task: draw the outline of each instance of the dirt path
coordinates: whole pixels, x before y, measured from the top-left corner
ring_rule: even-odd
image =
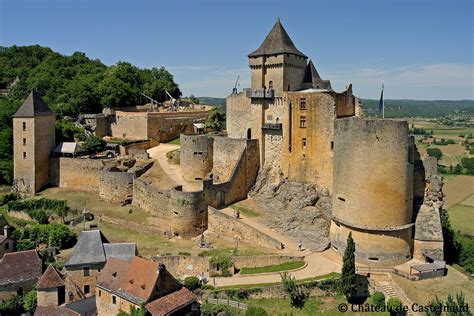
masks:
[[[340,272],[341,267],[333,258],[329,252],[333,252],[330,249],[322,253],[313,253],[309,250],[299,251],[298,246],[298,242],[293,240],[270,228],[260,223],[255,219],[241,214],[241,221],[278,240],[283,243],[285,247],[280,253],[285,255],[304,256],[307,264],[304,268],[291,273],[296,279],[304,279],[328,274],[332,272]],[[218,286],[241,285],[249,284],[268,283],[281,282],[280,274],[277,272],[272,274],[258,275],[235,275],[232,277],[219,277],[211,279],[211,284]],[[233,215],[234,210],[230,208],[226,208],[221,211],[229,215]]]
[[[180,165],[169,164],[167,159],[166,154],[170,151],[180,148],[180,146],[178,145],[162,143],[157,146],[151,148],[147,150],[151,158],[156,160],[159,164],[163,171],[178,185],[182,185],[185,191],[193,191],[200,190],[201,186],[197,183],[190,183],[184,180],[184,178],[182,177]]]

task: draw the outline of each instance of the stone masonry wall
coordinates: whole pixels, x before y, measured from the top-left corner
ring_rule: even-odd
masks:
[[[236,219],[209,206],[209,231],[214,234],[220,237],[227,237],[233,239],[237,239],[243,242],[260,246],[273,249],[282,249],[282,244],[277,240]]]
[[[104,165],[104,161],[99,159],[74,158],[62,157],[52,157],[51,162],[52,168],[51,181],[53,185],[65,188],[94,192],[99,192],[100,178],[99,174],[101,169]]]
[[[209,257],[190,256],[156,256],[151,259],[156,262],[165,264],[167,269],[174,277],[178,278],[182,278],[193,275],[197,276],[202,273],[207,276],[209,276],[210,266]]]
[[[199,235],[207,229],[208,225],[208,215],[206,193],[202,191],[192,192],[184,192],[182,186],[178,186],[172,190],[169,202],[169,210],[171,218],[172,233],[176,236],[189,237],[194,237]]]
[[[133,196],[132,205],[134,205],[141,208],[151,215],[161,218],[169,219],[171,215],[168,207],[170,195],[171,195],[170,190],[160,190],[155,187],[151,184],[149,184],[142,180],[137,178],[133,182]]]
[[[181,134],[180,139],[181,146],[180,150],[181,172],[185,180],[192,181],[199,179],[204,179],[211,173],[213,165],[213,138],[206,135],[189,135]]]
[[[113,203],[124,203],[127,201],[131,201],[133,196],[133,181],[135,177],[135,173],[124,172],[119,170],[101,169],[100,174],[99,195],[101,199]]]

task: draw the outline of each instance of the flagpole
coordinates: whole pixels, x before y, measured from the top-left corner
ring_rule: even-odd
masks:
[[[383,95],[382,100],[382,110],[383,118],[385,118],[384,111],[385,110],[384,103],[384,99],[385,99]],[[382,87],[382,93],[384,89],[384,82],[383,80]]]

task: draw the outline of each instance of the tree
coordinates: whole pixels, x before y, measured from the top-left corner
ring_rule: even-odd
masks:
[[[474,158],[470,158],[464,157],[466,158],[462,158],[461,163],[462,161],[462,166],[467,170],[467,174],[472,175],[474,175]]]
[[[199,281],[198,277],[194,276],[189,276],[184,279],[184,285],[187,289],[191,290],[191,291],[196,289],[199,288]]]
[[[93,153],[97,152],[101,150],[105,147],[106,143],[104,140],[96,136],[91,136],[87,138],[82,146],[82,148],[86,151],[90,153]]]
[[[400,316],[405,315],[405,312],[403,311],[402,310],[403,305],[400,299],[393,297],[387,301],[387,307],[391,316]]]
[[[343,258],[342,274],[340,280],[339,289],[341,293],[345,295],[346,299],[349,300],[356,294],[356,281],[355,258],[355,244],[352,238],[352,231],[348,235],[346,247]]]
[[[376,292],[372,294],[371,299],[373,305],[376,306],[380,307],[385,305],[385,295],[381,292]]]
[[[22,305],[23,307],[27,312],[34,313],[35,310],[37,305],[37,294],[36,289],[33,289],[27,293],[23,296]]]
[[[427,154],[430,156],[435,157],[439,160],[443,156],[442,151],[438,148],[427,148]]]
[[[200,102],[200,100],[193,95],[190,95],[189,97],[190,101],[194,103],[195,104],[199,104]]]
[[[214,107],[211,112],[204,126],[206,130],[207,129],[211,130],[214,132],[218,132],[224,129],[225,128],[226,116],[224,112],[219,108],[218,107]]]
[[[280,273],[280,274],[284,291],[289,295],[290,299],[290,304],[294,307],[299,308],[303,308],[306,300],[309,296],[308,291],[302,286],[297,284],[295,278],[290,276],[287,272]]]

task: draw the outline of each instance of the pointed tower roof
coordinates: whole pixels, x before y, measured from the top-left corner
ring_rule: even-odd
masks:
[[[21,107],[17,111],[12,117],[25,117],[46,116],[53,116],[54,114],[46,104],[43,100],[41,96],[38,92],[32,91],[27,98]]]
[[[62,276],[53,266],[49,265],[45,272],[44,273],[38,280],[36,287],[38,289],[47,289],[65,286],[65,283]]]
[[[297,49],[286,31],[282,25],[279,18],[272,29],[258,49],[248,55],[248,57],[255,57],[269,55],[281,54],[288,53],[296,55],[306,58],[308,57]]]
[[[314,65],[310,59],[309,62],[305,70],[304,79],[303,78],[303,83],[312,83],[318,80],[322,80]]]

